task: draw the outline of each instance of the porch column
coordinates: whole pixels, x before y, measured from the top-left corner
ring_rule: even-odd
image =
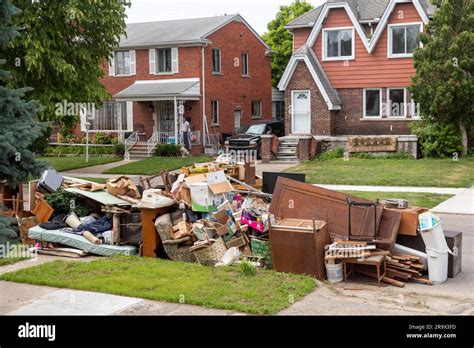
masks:
[[[180,145],[178,141],[178,132],[179,134],[178,127],[178,110],[177,99],[178,98],[174,97],[174,123],[175,137],[176,145]]]
[[[183,143],[184,145],[184,140],[183,136],[182,127],[185,110],[184,104],[183,100],[179,100],[178,103],[178,137],[179,139],[178,144],[182,145]]]

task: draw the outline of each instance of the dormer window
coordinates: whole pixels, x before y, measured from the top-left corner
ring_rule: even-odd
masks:
[[[400,58],[413,57],[413,53],[416,48],[420,47],[420,43],[419,36],[422,29],[421,23],[414,24],[394,25],[389,25],[388,30],[388,58]]]
[[[355,58],[355,45],[354,28],[334,28],[329,29],[323,29],[323,61],[338,60],[351,60]]]

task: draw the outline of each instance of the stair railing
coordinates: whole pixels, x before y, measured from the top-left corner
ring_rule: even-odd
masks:
[[[130,159],[130,149],[137,144],[139,139],[138,134],[138,132],[133,132],[130,137],[126,139],[124,143],[125,147],[125,157],[126,159]]]

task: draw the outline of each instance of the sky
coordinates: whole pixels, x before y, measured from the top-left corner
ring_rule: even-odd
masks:
[[[228,14],[233,14],[237,13],[241,14],[250,25],[260,34],[264,34],[267,30],[267,23],[274,19],[280,5],[290,5],[294,0],[131,0],[132,5],[127,11],[128,18],[125,22],[132,23],[191,18],[206,17]],[[320,5],[325,0],[306,0],[315,6]]]

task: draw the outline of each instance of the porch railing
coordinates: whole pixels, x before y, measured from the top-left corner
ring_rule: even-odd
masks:
[[[149,156],[155,149],[156,145],[160,144],[159,143],[159,133],[157,132],[153,134],[153,135],[147,142],[147,149]]]
[[[139,139],[139,137],[138,132],[134,132],[130,137],[126,139],[124,143],[125,147],[125,158],[129,158],[130,156],[129,152],[132,147],[138,143]]]

